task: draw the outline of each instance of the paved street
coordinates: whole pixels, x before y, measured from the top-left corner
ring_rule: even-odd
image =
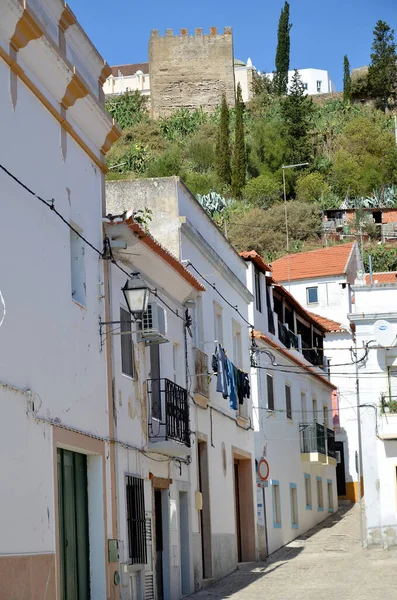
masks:
[[[359,521],[358,506],[342,506],[336,515],[332,515],[322,524],[289,544],[272,555],[266,564],[245,564],[237,571],[214,586],[200,592],[193,596],[193,600],[252,600],[261,599],[282,600],[326,600],[342,598],[346,600],[365,600],[397,598],[396,574],[397,570],[397,551],[385,551],[378,549],[362,550],[360,546]]]

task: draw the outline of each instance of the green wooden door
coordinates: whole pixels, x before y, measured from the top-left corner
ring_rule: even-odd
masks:
[[[87,459],[85,455],[58,448],[57,454],[58,468],[58,499],[61,581],[61,588],[62,600],[90,600],[89,575],[89,538],[88,515],[87,466]]]

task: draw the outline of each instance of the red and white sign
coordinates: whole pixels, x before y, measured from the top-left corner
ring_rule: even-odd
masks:
[[[263,458],[259,461],[258,466],[257,475],[261,481],[267,481],[269,477],[270,473],[270,468],[268,463],[266,459]]]

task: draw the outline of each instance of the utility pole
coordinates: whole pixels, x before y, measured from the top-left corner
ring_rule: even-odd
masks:
[[[357,418],[358,447],[358,462],[357,466],[358,486],[358,493],[360,517],[360,532],[361,546],[365,548],[364,537],[363,517],[362,496],[361,484],[362,474],[362,440],[361,423],[360,400],[359,370],[358,359],[357,342],[356,337],[354,341],[355,345],[354,355],[355,359],[356,383],[356,396]]]
[[[286,237],[286,246],[287,252],[289,255],[289,243],[288,220],[288,216],[287,205],[286,192],[285,169],[297,168],[310,165],[307,161],[306,163],[302,163],[291,165],[282,165],[283,183],[284,204],[285,208],[285,215]],[[288,261],[288,290],[290,286],[290,269],[289,258]]]

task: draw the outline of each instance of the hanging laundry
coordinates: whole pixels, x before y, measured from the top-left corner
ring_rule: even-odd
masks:
[[[237,391],[236,387],[235,374],[234,370],[235,368],[232,362],[227,358],[227,369],[229,389],[229,402],[230,406],[233,410],[237,410],[238,405],[237,404]]]

